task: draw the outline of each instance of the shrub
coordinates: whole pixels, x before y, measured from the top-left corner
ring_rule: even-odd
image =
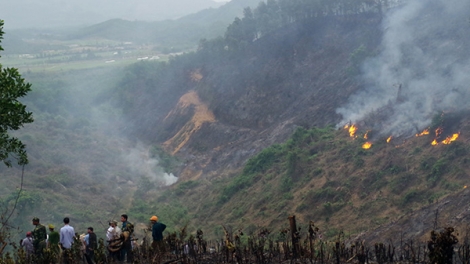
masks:
[[[241,174],[241,175],[236,176],[232,181],[223,188],[221,196],[219,200],[219,201],[223,203],[227,201],[234,195],[239,191],[251,185],[254,181],[254,176],[252,175]]]
[[[293,182],[290,176],[288,175],[284,175],[281,179],[280,187],[280,191],[282,192],[286,192],[290,191],[293,185]]]
[[[274,145],[262,151],[256,156],[248,160],[243,170],[243,175],[255,174],[256,173],[263,172],[269,168],[275,161],[278,157],[281,152],[281,148],[282,149],[280,145]]]
[[[190,189],[197,187],[200,183],[196,181],[190,180],[189,181],[183,182],[179,184],[175,191],[175,194],[180,196],[183,195]]]
[[[416,202],[422,199],[423,193],[415,189],[411,190],[410,190],[402,197],[401,202],[401,203],[403,206],[408,205],[413,202]]]
[[[409,185],[411,185],[411,183],[414,179],[413,178],[414,176],[409,174],[405,174],[405,175],[397,177],[396,177],[391,181],[390,188],[392,192],[396,194],[400,194],[405,190],[406,190]]]
[[[309,206],[305,203],[300,203],[302,204],[298,205],[296,209],[295,208],[296,212],[301,212],[305,211],[308,207]]]
[[[420,162],[420,169],[425,171],[431,169],[433,163],[434,164],[436,162],[434,157],[426,157],[428,158],[423,158]]]
[[[441,158],[433,165],[432,170],[432,174],[441,175],[447,170],[447,165],[448,161],[444,158]]]

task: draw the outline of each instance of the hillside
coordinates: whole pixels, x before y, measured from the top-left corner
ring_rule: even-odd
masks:
[[[243,15],[243,9],[247,7],[255,8],[260,1],[258,0],[233,0],[217,8],[208,8],[201,11],[178,18],[159,21],[133,21],[121,19],[112,19],[68,33],[66,37],[70,40],[94,38],[122,41],[131,41],[141,43],[157,44],[158,46],[177,47],[185,45],[192,48],[197,44],[200,39],[209,38],[214,38],[222,34],[235,17]]]
[[[46,222],[58,223],[63,215],[70,215],[78,228],[98,226],[126,211],[138,226],[140,238],[150,215],[157,214],[168,227],[167,232],[174,232],[187,225],[190,234],[200,227],[208,239],[223,237],[222,225],[251,234],[263,227],[269,228],[274,236],[287,225],[287,216],[295,214],[303,231],[309,221],[314,221],[328,240],[343,231],[351,238],[362,236],[371,241],[390,238],[390,232],[402,228],[412,238],[423,238],[431,226],[430,212],[440,207],[439,224],[463,228],[467,209],[447,203],[464,204],[467,198],[469,134],[467,70],[470,58],[466,48],[470,42],[467,17],[470,6],[465,1],[453,0],[451,4],[440,0],[427,1],[426,5],[413,1],[358,1],[349,6],[345,2],[280,0],[263,2],[254,9],[247,9],[229,25],[223,36],[201,40],[197,50],[161,61],[140,61],[130,66],[49,72],[27,72],[23,75],[35,88],[25,102],[35,114],[36,122],[17,134],[27,144],[31,162],[28,168],[21,208],[12,220],[25,231],[29,224],[22,220],[37,215]],[[2,169],[2,207],[12,203],[20,170]],[[117,19],[108,23],[129,25]],[[107,30],[103,23],[94,29]]]
[[[259,225],[281,228],[289,214],[294,214],[305,223],[312,219],[325,228],[330,236],[342,229],[354,234],[383,224],[448,194],[461,190],[466,184],[465,154],[468,150],[466,135],[468,120],[464,117],[467,110],[461,98],[454,97],[458,92],[466,99],[467,89],[458,79],[468,58],[463,48],[468,41],[452,23],[463,24],[462,13],[453,9],[439,16],[439,10],[445,3],[435,1],[425,7],[416,7],[409,3],[389,8],[390,16],[383,17],[375,10],[356,14],[291,19],[289,23],[278,23],[276,30],[257,28],[251,36],[248,22],[262,11],[260,7],[229,26],[224,37],[201,43],[198,52],[175,58],[162,68],[163,74],[149,74],[155,66],[142,64],[129,69],[137,78],[125,80],[118,94],[128,119],[139,127],[128,132],[147,142],[161,142],[167,151],[186,161],[180,172],[180,181],[156,200],[163,202],[182,201],[196,222],[208,227],[230,222],[233,227],[254,230]],[[368,134],[373,146],[370,150],[363,150],[364,139],[351,140],[341,127],[352,122],[359,124],[359,138]],[[180,103],[183,98],[196,93],[205,104],[212,118],[201,121],[197,105]],[[391,18],[401,16],[407,10],[413,10],[413,27],[406,29],[403,24],[394,24]],[[432,34],[429,17],[447,18],[453,14],[450,24],[441,24]],[[436,136],[439,142],[458,132],[458,142],[435,147],[430,144]],[[390,60],[397,54],[392,42],[402,43],[407,58]],[[431,134],[424,139],[413,136],[431,128]],[[418,63],[428,63],[429,71],[420,70]],[[432,83],[432,93],[424,93],[424,86]],[[449,50],[435,52],[444,45],[456,49]],[[442,82],[451,82],[456,90],[451,90]],[[394,143],[390,146],[384,143],[390,135]],[[445,132],[433,134],[442,125]],[[408,32],[415,32],[414,39],[409,38]],[[385,63],[383,68],[377,67],[376,63]]]
[[[126,19],[125,15],[104,19],[89,25],[94,20],[87,21],[87,25],[71,25],[59,23],[60,27],[28,28],[9,30],[3,43],[5,49],[4,54],[11,54],[46,53],[57,48],[62,44],[62,49],[66,48],[70,49],[75,45],[83,45],[83,43],[105,43],[121,46],[125,43],[133,42],[133,44],[149,46],[154,50],[167,53],[185,50],[193,50],[201,39],[211,39],[223,34],[227,27],[235,17],[243,16],[243,9],[249,7],[254,8],[259,4],[260,0],[233,0],[222,5],[211,1],[214,6],[187,15],[175,17],[161,16],[154,19]],[[192,1],[190,10],[199,4]],[[7,25],[10,24],[7,18]]]

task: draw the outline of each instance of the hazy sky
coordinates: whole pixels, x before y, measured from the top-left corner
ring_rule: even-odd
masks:
[[[89,25],[105,21],[109,19],[118,18],[133,20],[140,20],[153,21],[176,18],[211,7],[217,7],[226,2],[225,0],[136,0],[132,1],[126,0],[43,0],[0,0],[0,19],[5,20],[5,29],[11,28],[40,27],[52,27],[76,25]]]

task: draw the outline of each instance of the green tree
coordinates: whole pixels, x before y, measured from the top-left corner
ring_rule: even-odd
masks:
[[[32,112],[26,111],[26,106],[19,101],[18,99],[25,96],[31,89],[31,84],[25,82],[16,68],[3,68],[0,63],[0,160],[4,162],[4,164],[10,167],[11,165],[11,157],[15,158],[20,166],[28,163],[25,145],[17,138],[10,136],[9,132],[13,130],[17,130],[25,124],[33,122]],[[4,21],[0,19],[0,43],[3,38],[3,29]],[[0,51],[4,49],[0,45]]]

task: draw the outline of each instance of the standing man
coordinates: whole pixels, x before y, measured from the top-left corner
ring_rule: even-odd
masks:
[[[163,253],[165,252],[165,247],[163,239],[163,231],[165,230],[166,226],[165,224],[158,222],[158,217],[153,215],[150,219],[152,226],[152,239],[153,237],[152,247],[156,252]]]
[[[116,261],[116,260],[120,261],[121,259],[121,253],[119,249],[118,250],[118,246],[120,242],[120,237],[122,232],[119,226],[117,226],[117,220],[113,220],[109,222],[109,227],[106,235],[108,243],[108,249],[110,258]]]
[[[73,227],[69,225],[70,220],[67,216],[63,219],[64,225],[60,230],[60,242],[61,247],[64,251],[64,262],[68,264],[70,257],[71,259],[71,250],[70,250],[74,240],[75,234],[74,229]]]
[[[97,248],[97,240],[96,235],[93,230],[93,227],[88,227],[88,231],[87,229],[88,234],[85,237],[86,254],[85,256],[88,264],[93,264],[94,258],[94,252]]]
[[[133,262],[133,258],[132,245],[131,241],[134,230],[134,227],[132,223],[128,222],[128,217],[125,213],[121,215],[122,228],[122,232],[124,236],[124,241],[121,250],[121,260],[124,260],[125,255],[127,255],[127,263],[131,263]]]
[[[48,227],[50,232],[49,234],[49,238],[47,243],[47,247],[51,249],[51,251],[57,254],[59,253],[59,244],[60,236],[58,232],[56,231],[54,231],[55,226],[51,224],[49,224]]]
[[[45,241],[47,237],[47,234],[45,226],[41,224],[39,218],[35,217],[32,220],[33,225],[35,225],[35,228],[32,233],[33,239],[33,243],[34,251],[36,256],[41,256],[46,246],[46,242]]]
[[[32,236],[32,232],[28,231],[26,234],[26,238],[22,239],[20,245],[22,247],[23,247],[26,253],[26,257],[28,258],[28,261],[34,253],[33,241]]]

